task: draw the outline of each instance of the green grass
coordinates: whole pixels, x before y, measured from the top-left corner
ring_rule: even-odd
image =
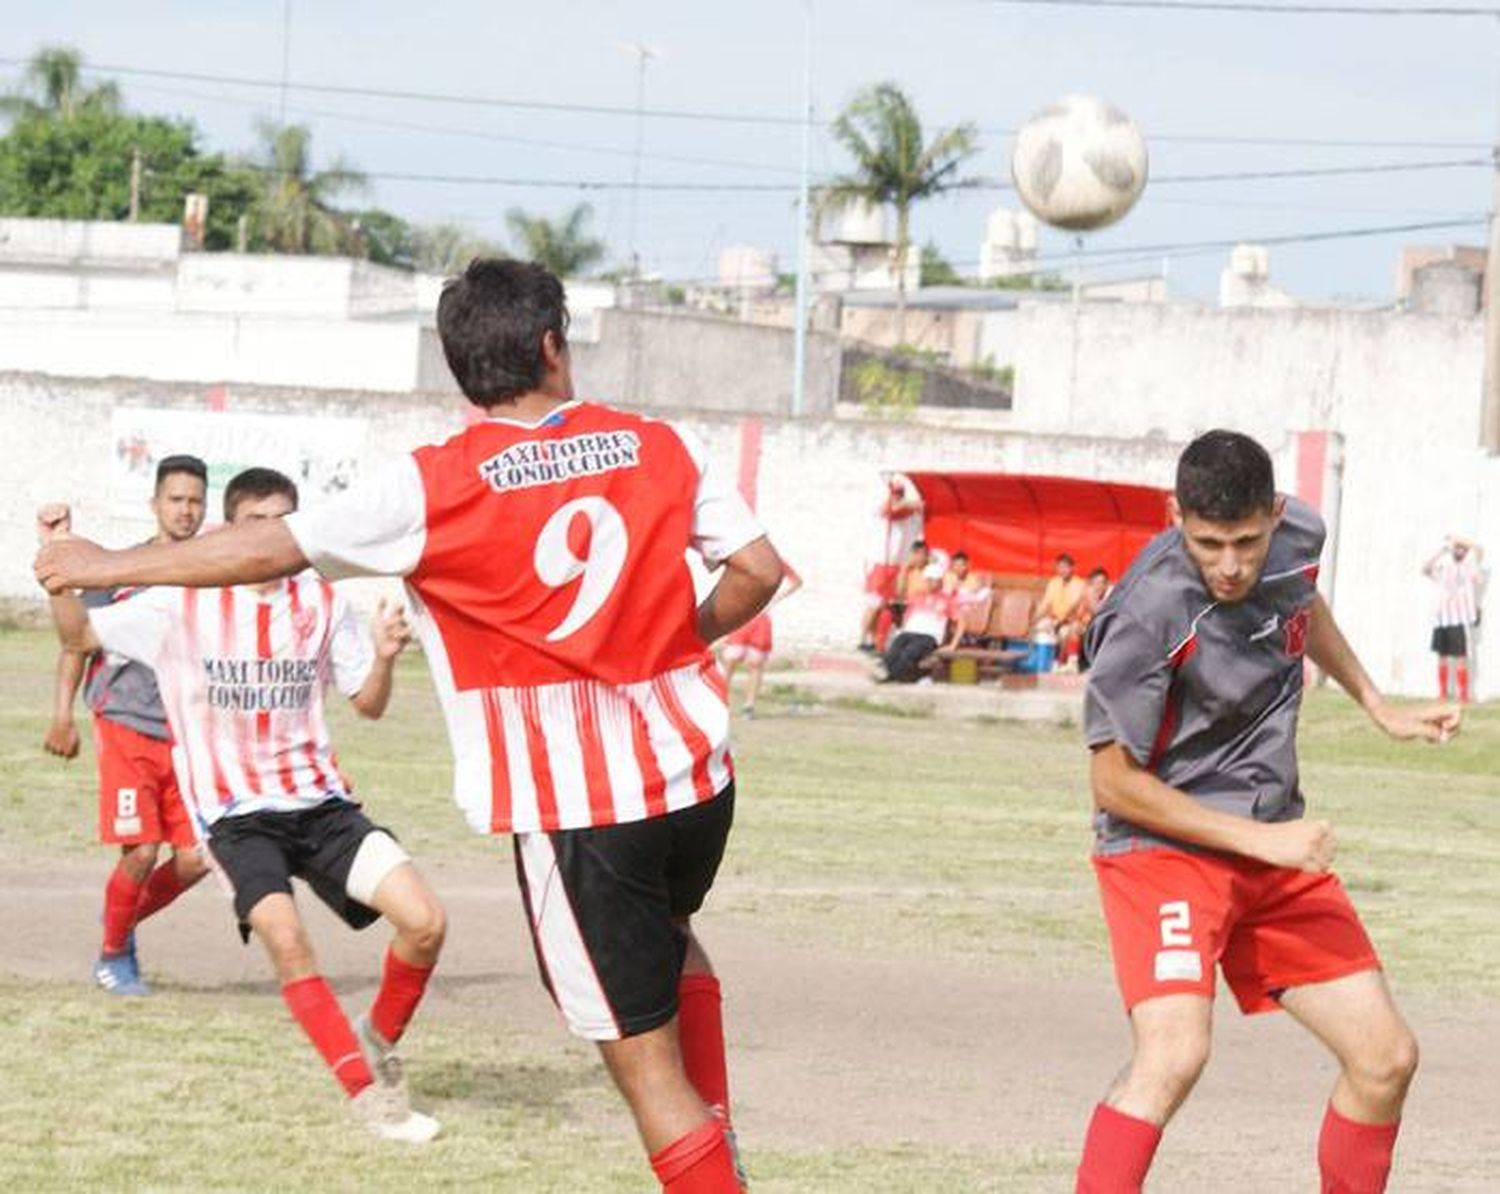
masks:
[[[0,1031],[12,1044],[0,1093],[0,1184],[14,1189],[614,1191],[648,1188],[628,1122],[588,1049],[557,1034],[536,1040],[506,1030],[503,1017],[425,1019],[417,1097],[440,1110],[448,1134],[420,1159],[348,1131],[311,1050],[287,1050],[288,1024],[273,996],[170,988],[155,1000],[117,1005],[75,986],[0,980]],[[1013,974],[1107,974],[1105,943],[1087,857],[1090,840],[1084,753],[1075,729],[895,716],[772,684],[761,700],[758,720],[737,725],[737,831],[711,904],[712,917],[753,920],[758,931],[831,950],[916,960],[994,958]],[[1338,866],[1399,986],[1451,1000],[1500,997],[1500,807],[1494,765],[1500,754],[1500,708],[1470,711],[1463,736],[1442,750],[1388,743],[1338,694],[1313,693],[1304,720],[1304,785],[1312,811],[1335,822],[1343,846]],[[98,857],[91,758],[61,764],[38,749],[50,701],[51,645],[40,632],[0,631],[0,862],[21,866]],[[450,802],[447,745],[420,658],[404,659],[388,719],[370,724],[336,709],[334,733],[343,759],[375,817],[389,819],[418,857],[493,858],[494,844],[468,833]],[[754,1151],[758,1191],[1048,1190],[1065,1187],[1072,1156],[895,1145],[889,1147]],[[142,1134],[141,1107],[172,1107]]]

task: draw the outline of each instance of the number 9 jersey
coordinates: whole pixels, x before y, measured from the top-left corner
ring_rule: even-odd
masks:
[[[534,425],[492,416],[439,445],[424,447],[333,501],[285,520],[306,557],[327,578],[382,574],[404,576],[455,755],[454,795],[475,830],[499,833],[572,829],[646,819],[708,800],[730,784],[727,693],[697,629],[695,591],[685,552],[695,549],[711,569],[764,533],[737,492],[711,466],[702,445],[669,424],[590,403],[571,402]]]

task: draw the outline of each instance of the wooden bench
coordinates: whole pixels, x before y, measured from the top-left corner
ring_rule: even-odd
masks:
[[[998,588],[993,591],[988,607],[978,606],[973,613],[984,617],[983,627],[965,626],[965,633],[997,641],[1026,639],[1030,633],[1034,606],[1034,591],[1030,588]],[[974,660],[979,679],[992,678],[1013,670],[1013,666],[1029,654],[1029,648],[1013,649],[970,646],[938,649],[924,660],[923,667],[947,677],[955,660]]]

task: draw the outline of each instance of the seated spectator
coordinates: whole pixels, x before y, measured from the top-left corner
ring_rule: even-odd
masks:
[[[909,600],[912,596],[924,593],[927,587],[922,575],[933,562],[929,547],[925,540],[918,539],[914,542],[898,576],[894,595],[887,607],[890,625],[901,627]]]
[[[1048,581],[1037,609],[1037,617],[1033,630],[1054,633],[1060,641],[1070,634],[1087,587],[1083,579],[1076,575],[1074,559],[1064,552],[1056,557],[1055,574]]]
[[[947,647],[990,645],[986,633],[992,610],[994,595],[989,576],[985,573],[972,571],[967,553],[956,552],[943,583],[944,592],[952,598],[953,629]]]
[[[913,595],[908,602],[900,630],[885,653],[886,679],[894,682],[911,683],[921,678],[921,662],[947,638],[953,599],[942,592],[943,571],[940,566],[930,565],[922,572],[923,591]]]
[[[1086,670],[1083,646],[1087,629],[1110,592],[1111,588],[1106,570],[1097,566],[1089,575],[1084,595],[1077,609],[1069,636],[1059,642],[1059,662],[1065,664],[1076,658],[1078,662],[1078,670]]]

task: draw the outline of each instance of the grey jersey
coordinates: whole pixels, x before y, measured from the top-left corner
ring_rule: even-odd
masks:
[[[85,675],[84,688],[85,701],[95,714],[153,739],[169,741],[171,736],[154,671],[143,664],[108,652],[99,652],[90,658]],[[88,608],[98,608],[129,598],[137,589],[102,589],[84,591],[81,598]]]
[[[1303,814],[1295,745],[1303,682],[1303,658],[1325,528],[1315,509],[1289,497],[1258,584],[1242,602],[1222,605],[1212,599],[1177,530],[1166,531],[1148,542],[1088,628],[1089,675],[1083,727],[1090,748],[1115,741],[1168,784],[1218,810],[1262,821],[1292,821]],[[1159,837],[1106,812],[1095,815],[1097,853],[1112,854],[1144,847],[1184,844]]]

